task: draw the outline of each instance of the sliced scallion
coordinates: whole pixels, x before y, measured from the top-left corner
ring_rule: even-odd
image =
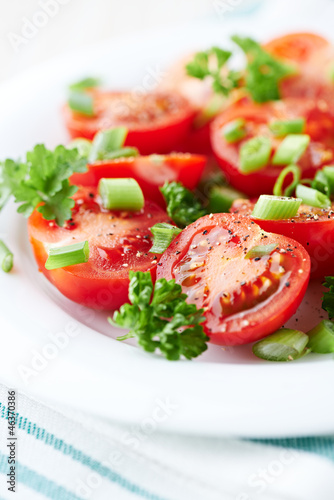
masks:
[[[93,97],[85,92],[77,91],[72,91],[69,96],[68,103],[69,107],[74,111],[83,114],[87,116],[94,116],[94,106]]]
[[[290,219],[296,215],[301,204],[302,200],[299,198],[279,197],[267,195],[261,195],[253,209],[252,216],[264,220],[277,220]]]
[[[124,127],[119,127],[98,132],[94,138],[92,144],[91,152],[89,156],[89,162],[93,163],[99,160],[103,160],[105,156],[122,148],[126,138],[127,134],[127,129]]]
[[[298,184],[296,191],[296,196],[301,199],[303,204],[318,208],[331,208],[331,201],[326,195],[321,192],[317,190],[301,184]]]
[[[111,160],[121,158],[130,157],[134,157],[139,155],[139,152],[137,148],[131,147],[126,147],[113,151],[105,154],[103,160]]]
[[[13,254],[2,240],[0,240],[0,263],[1,267],[4,272],[10,272],[13,266]]]
[[[266,245],[261,245],[255,246],[250,249],[244,257],[248,259],[261,257],[265,256],[270,255],[275,248],[277,248],[277,244],[270,244]]]
[[[277,120],[270,123],[269,126],[270,129],[273,134],[278,137],[282,137],[291,134],[299,134],[304,131],[305,123],[305,118],[295,118],[297,119],[285,120]]]
[[[80,155],[86,157],[90,156],[89,155],[91,150],[92,142],[86,139],[82,138],[77,138],[70,142],[70,143],[67,147],[67,149],[77,149]]]
[[[228,186],[214,186],[210,192],[209,197],[209,203],[207,207],[207,212],[212,213],[227,213],[230,209],[233,203],[237,199],[244,199],[248,197],[240,192]]]
[[[296,165],[290,165],[285,168],[281,172],[277,179],[272,193],[276,196],[283,196],[290,197],[293,193],[300,180],[301,176],[301,169]],[[292,174],[293,178],[292,182],[286,188],[283,193],[283,187],[286,177],[290,174]]]
[[[315,327],[307,333],[309,339],[308,348],[310,348],[312,352],[319,353],[323,354],[334,353],[334,323],[331,321],[323,320]]]
[[[309,352],[306,346],[307,346],[309,338],[305,333],[295,330],[283,328],[254,344],[253,349],[255,356],[268,361],[285,362],[292,361],[300,358]]]
[[[270,139],[264,136],[257,136],[247,141],[241,146],[240,151],[240,171],[245,174],[253,172],[259,170],[263,168],[268,164],[270,157],[272,147],[271,144]]]
[[[318,170],[312,182],[311,187],[316,190],[321,192],[327,196],[329,197],[331,192],[331,190],[329,182],[327,177],[324,171],[322,170]]]
[[[88,241],[85,241],[62,247],[49,247],[49,255],[45,265],[46,270],[51,270],[65,267],[79,264],[88,262],[89,257],[89,246]]]
[[[222,107],[226,102],[226,97],[220,94],[214,93],[202,110],[198,114],[195,118],[193,124],[194,128],[201,128],[216,116],[220,111]]]
[[[305,134],[291,134],[285,137],[277,149],[274,155],[273,160],[273,165],[288,165],[297,162],[306,150],[308,145],[310,141],[310,136]]]
[[[88,77],[70,85],[70,90],[75,91],[83,91],[89,88],[93,88],[98,87],[101,83],[100,79],[93,77]]]
[[[329,189],[329,195],[332,195],[334,192],[334,166],[327,166],[323,168],[322,171],[326,177],[328,183]]]
[[[154,237],[153,245],[149,252],[153,253],[162,254],[168,247],[173,240],[182,230],[179,228],[171,225],[167,223],[157,223],[150,229]]]
[[[245,124],[245,120],[241,118],[238,118],[229,123],[223,127],[223,135],[225,139],[228,143],[233,143],[238,142],[245,137],[246,133]]]
[[[132,178],[102,178],[99,183],[98,188],[104,208],[111,210],[117,210],[136,211],[141,210],[144,206],[144,198],[142,190],[136,180]]]

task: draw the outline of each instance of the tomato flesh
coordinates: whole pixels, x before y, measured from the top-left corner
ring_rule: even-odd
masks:
[[[275,137],[270,130],[269,125],[274,120],[289,120],[295,118],[304,117],[306,121],[305,133],[310,135],[311,141],[305,152],[298,162],[304,178],[313,178],[318,169],[332,161],[334,157],[334,138],[333,133],[334,117],[325,102],[303,99],[291,99],[272,102],[260,105],[244,100],[230,107],[215,119],[211,127],[211,139],[213,151],[218,163],[231,185],[250,196],[257,196],[261,194],[271,194],[277,178],[283,167],[273,165],[271,159],[267,166],[253,173],[245,174],[240,171],[240,162],[239,158],[241,146],[248,140],[259,135],[263,135],[271,139],[272,147],[272,156],[284,138]],[[246,123],[246,135],[244,139],[236,143],[228,143],[223,136],[223,130],[225,126],[237,118],[243,118]]]
[[[154,279],[157,264],[161,256],[148,252],[152,246],[150,227],[159,222],[171,222],[166,213],[152,201],[146,201],[145,206],[141,211],[135,213],[110,211],[104,209],[96,192],[93,188],[81,188],[74,197],[76,203],[72,213],[72,219],[66,223],[66,227],[59,227],[52,221],[46,221],[36,209],[29,219],[28,226],[30,240],[39,269],[58,290],[68,298],[85,306],[97,309],[113,310],[118,308],[124,303],[128,301],[129,271],[150,271]],[[89,240],[90,256],[87,263],[51,270],[45,270],[45,264],[48,255],[47,248],[51,245],[64,246],[85,240]]]
[[[231,208],[231,212],[242,216],[249,216],[264,230],[283,235],[294,239],[304,246],[311,258],[311,278],[317,278],[334,275],[334,205],[329,209],[321,209],[303,205],[300,206],[298,213],[294,218],[286,220],[262,220],[251,217],[255,202],[247,200],[236,200]]]
[[[135,147],[144,155],[155,153],[168,153],[175,149],[187,135],[195,114],[189,103],[182,97],[175,93],[161,92],[142,94],[138,94],[134,92],[103,92],[95,90],[90,92],[94,101],[94,117],[89,117],[73,111],[66,105],[64,109],[65,123],[72,138],[81,137],[93,139],[97,131],[122,126],[128,128],[128,134],[125,145]]]
[[[157,270],[157,278],[175,279],[188,296],[188,301],[204,308],[205,321],[204,328],[213,343],[221,345],[241,345],[258,340],[280,328],[296,311],[306,291],[310,272],[310,259],[304,248],[292,239],[262,231],[260,227],[248,219],[230,214],[217,214],[209,216],[205,216],[189,226],[174,240],[162,257]],[[255,258],[246,258],[247,252],[252,248],[259,245],[269,245],[273,243],[278,246],[268,255]]]
[[[88,172],[81,174],[74,174],[71,178],[71,182],[78,185],[89,186],[97,186],[100,178],[134,178],[138,182],[142,189],[145,197],[154,201],[162,206],[166,206],[164,200],[159,188],[166,182],[171,182],[175,181],[180,182],[186,187],[191,190],[195,188],[200,180],[207,160],[204,156],[176,153],[162,156],[157,155],[128,158],[121,158],[113,160],[101,161],[89,165]]]

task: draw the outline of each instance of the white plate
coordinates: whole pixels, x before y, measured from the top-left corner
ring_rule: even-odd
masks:
[[[0,237],[5,237],[15,254],[15,270],[8,275],[0,273],[0,325],[1,329],[0,368],[1,381],[39,398],[111,419],[131,423],[144,423],[148,417],[154,417],[157,405],[168,400],[174,405],[166,419],[159,423],[160,429],[185,433],[255,437],[308,435],[334,432],[334,401],[329,390],[334,376],[333,357],[310,356],[290,364],[271,364],[256,360],[248,347],[225,350],[214,345],[196,362],[172,362],[144,353],[133,346],[113,340],[120,333],[108,325],[105,314],[84,309],[61,296],[37,271],[28,242],[25,221],[10,204],[1,215]],[[137,39],[122,39],[96,46],[80,53],[68,55],[30,71],[23,76],[5,84],[0,89],[1,129],[0,157],[12,156],[17,157],[38,142],[43,142],[52,147],[67,140],[61,120],[60,110],[67,84],[83,76],[98,74],[116,88],[142,86],[149,69],[163,67],[178,56],[192,49],[217,44],[225,45],[228,33],[235,32],[262,35],[238,22],[237,27],[230,22],[228,30],[220,24],[186,27]],[[288,324],[306,330],[318,322],[320,313],[320,286],[315,284],[310,290],[298,315],[298,324],[294,317]],[[64,343],[57,348],[53,335],[58,333]]]

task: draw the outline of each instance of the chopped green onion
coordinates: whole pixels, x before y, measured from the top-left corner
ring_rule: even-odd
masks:
[[[98,189],[101,197],[104,208],[111,210],[117,210],[136,211],[141,210],[144,206],[144,198],[143,193],[137,181],[132,178],[102,178],[99,183]]]
[[[322,171],[326,177],[328,183],[329,189],[329,195],[332,195],[334,192],[334,166],[325,166],[322,170]]]
[[[283,328],[253,345],[253,353],[258,357],[265,360],[270,361],[283,362],[292,361],[300,358],[309,352],[306,346],[307,346],[309,338],[305,333],[295,330]]]
[[[207,213],[227,213],[230,209],[236,199],[244,199],[248,197],[241,192],[234,189],[229,186],[214,186],[209,195],[209,203],[207,207]]]
[[[297,162],[303,154],[307,148],[310,141],[310,136],[303,134],[291,134],[286,136],[281,143],[275,153],[273,159],[273,165],[286,165]]]
[[[267,245],[263,245],[255,246],[249,250],[245,256],[248,259],[262,257],[268,255],[270,255],[272,251],[276,248],[277,248],[277,244],[269,244]]]
[[[323,354],[334,353],[334,326],[333,322],[327,320],[323,320],[315,327],[307,333],[309,339],[308,348],[313,352]]]
[[[252,216],[264,220],[278,220],[289,219],[295,216],[298,212],[298,210],[302,202],[303,201],[299,198],[279,197],[267,195],[261,195],[258,200],[252,212]]]
[[[194,128],[200,128],[207,124],[211,120],[219,113],[222,107],[226,101],[226,97],[220,94],[214,93],[208,102],[205,106],[198,114],[195,118],[193,124]]]
[[[154,237],[153,245],[149,252],[153,253],[162,254],[168,247],[173,240],[182,230],[178,228],[167,223],[157,223],[150,229]]]
[[[79,91],[72,91],[69,96],[68,103],[69,107],[74,111],[88,116],[94,116],[94,106],[93,97],[86,93]]]
[[[92,142],[86,139],[82,138],[77,138],[70,142],[70,143],[67,147],[67,149],[77,149],[80,155],[84,157],[88,157],[90,153],[92,144]]]
[[[241,146],[240,151],[240,171],[246,174],[255,171],[259,170],[267,165],[268,161],[269,161],[272,147],[271,144],[270,139],[264,136],[257,136],[247,141]]]
[[[49,255],[45,265],[46,270],[51,270],[65,267],[79,264],[88,262],[89,256],[89,245],[87,240],[82,242],[76,243],[71,245],[60,247],[49,247]]]
[[[245,120],[241,118],[234,120],[223,127],[223,135],[225,139],[228,143],[233,143],[238,142],[245,137],[246,133],[245,126]]]
[[[74,91],[78,91],[80,92],[90,88],[94,88],[99,86],[101,83],[100,79],[99,79],[92,77],[87,77],[69,86],[70,90]]]
[[[106,160],[111,160],[121,158],[130,157],[134,157],[139,155],[139,152],[137,148],[131,147],[126,147],[113,151],[105,154],[103,159]]]
[[[311,187],[316,190],[321,192],[327,196],[329,197],[331,193],[331,190],[329,182],[327,177],[324,171],[322,170],[318,170],[311,184]]]
[[[299,184],[296,189],[296,196],[301,199],[303,204],[319,208],[331,208],[331,202],[329,198],[321,192],[314,189],[301,184]]]
[[[1,267],[4,272],[10,272],[13,266],[13,254],[1,239],[0,242],[0,261]]]
[[[292,195],[301,178],[301,168],[296,165],[290,165],[285,168],[281,172],[277,179],[272,193],[276,196],[284,196],[288,197]],[[284,182],[286,178],[289,174],[293,174],[293,181],[287,187],[283,193],[283,188]]]
[[[275,136],[280,137],[285,136],[289,134],[299,134],[304,131],[305,123],[305,118],[297,118],[290,120],[277,120],[270,123],[269,126],[270,129]]]
[[[93,163],[99,160],[103,160],[105,156],[122,148],[126,138],[128,130],[124,127],[119,127],[98,132],[94,138],[92,143],[92,147],[91,152],[89,156],[89,162]]]

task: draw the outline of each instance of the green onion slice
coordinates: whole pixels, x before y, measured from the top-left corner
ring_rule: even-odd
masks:
[[[112,160],[120,158],[133,157],[139,156],[139,152],[137,148],[131,147],[125,147],[114,151],[105,154],[103,160]]]
[[[270,123],[269,126],[270,129],[273,134],[278,137],[282,137],[291,134],[298,134],[303,133],[305,126],[305,118],[297,118],[290,120],[277,120]]]
[[[247,141],[241,146],[240,151],[240,171],[245,174],[253,172],[261,169],[267,165],[269,161],[272,147],[270,139],[264,136],[257,136]]]
[[[0,263],[1,267],[4,272],[10,272],[13,266],[13,254],[2,240],[0,240]]]
[[[290,197],[293,193],[300,180],[301,176],[301,168],[296,165],[290,165],[285,168],[281,172],[277,179],[272,193],[276,196],[283,196]],[[283,193],[283,187],[286,177],[290,174],[292,174],[293,178],[292,182],[287,187]]]
[[[45,265],[45,268],[48,270],[56,269],[79,264],[88,262],[89,256],[89,246],[88,241],[85,241],[62,247],[49,247],[49,255]]]
[[[333,194],[334,192],[334,166],[327,166],[323,168],[322,171],[326,177],[329,188],[329,192],[328,194],[329,196]]]
[[[238,142],[246,136],[245,121],[244,119],[240,118],[238,118],[229,123],[223,127],[223,135],[225,139],[228,143],[234,143]]]
[[[277,248],[277,244],[270,244],[266,245],[263,245],[255,246],[250,249],[244,257],[248,259],[261,257],[265,256],[270,255],[275,248]]]
[[[238,199],[247,199],[247,196],[239,191],[234,189],[229,186],[214,186],[210,192],[209,197],[209,202],[207,208],[207,213],[228,213],[234,201]]]
[[[301,199],[303,204],[318,208],[331,208],[331,201],[326,195],[321,192],[317,190],[301,184],[298,184],[296,191],[296,196]]]
[[[300,158],[303,154],[307,148],[310,141],[310,136],[305,134],[291,134],[286,136],[281,143],[275,153],[273,159],[273,165],[286,165],[296,163]]]
[[[84,138],[77,138],[70,142],[70,143],[67,147],[67,149],[77,149],[80,155],[84,157],[88,157],[90,153],[92,144],[92,142]]]
[[[318,170],[311,184],[311,187],[316,190],[321,192],[327,196],[329,197],[331,193],[331,190],[329,182],[327,177],[324,171],[322,170]]]
[[[324,354],[334,353],[334,324],[332,321],[324,320],[307,333],[309,340],[308,347],[312,352]]]
[[[213,95],[205,106],[198,114],[195,118],[193,124],[194,128],[200,128],[207,124],[211,120],[219,113],[223,106],[226,102],[226,97],[216,93]]]
[[[111,210],[115,210],[136,211],[141,210],[144,206],[144,198],[143,193],[137,181],[132,178],[102,178],[99,183],[98,188],[104,208]]]
[[[69,107],[74,111],[83,114],[87,116],[94,116],[94,106],[93,97],[86,93],[79,91],[72,91],[69,96],[68,103]]]
[[[270,361],[283,362],[292,361],[300,358],[309,352],[306,346],[307,346],[309,338],[305,333],[295,330],[283,328],[253,345],[253,353],[258,357],[265,360]]]
[[[77,91],[81,92],[87,89],[92,88],[98,87],[101,83],[100,79],[92,77],[87,77],[75,83],[70,85],[69,89],[73,91]]]
[[[119,127],[98,132],[94,138],[92,144],[92,148],[89,157],[89,162],[94,163],[95,161],[102,160],[109,154],[116,151],[121,149],[125,141],[128,130],[124,127]]]
[[[261,195],[253,209],[252,216],[264,220],[278,220],[289,219],[295,216],[298,212],[298,210],[303,200],[299,198],[279,197],[267,195]]]
[[[150,252],[155,253],[162,254],[168,247],[173,240],[182,230],[178,228],[167,223],[157,223],[150,229],[154,237],[152,249],[151,247]]]

